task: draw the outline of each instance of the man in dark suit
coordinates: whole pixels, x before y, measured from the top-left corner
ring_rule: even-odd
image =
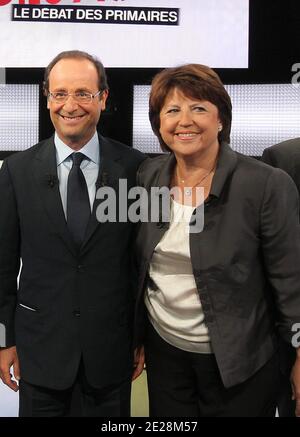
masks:
[[[285,141],[265,149],[261,159],[266,163],[278,168],[280,168],[287,172],[292,178],[296,184],[300,194],[300,138],[296,138],[289,140]]]
[[[68,416],[74,386],[80,387],[83,416],[128,416],[130,412],[130,391],[133,366],[132,335],[133,281],[131,270],[130,248],[133,228],[129,222],[97,222],[96,212],[100,202],[95,193],[99,187],[108,186],[113,188],[118,202],[119,179],[126,179],[128,191],[135,183],[136,170],[145,156],[137,151],[97,134],[96,128],[101,112],[105,108],[108,91],[106,76],[102,63],[85,52],[73,51],[60,53],[46,68],[44,86],[51,118],[55,129],[55,135],[23,152],[9,157],[4,163],[0,172],[1,213],[0,218],[0,321],[5,327],[5,344],[0,351],[0,375],[4,383],[20,394],[20,416]],[[20,380],[19,386],[9,373],[12,365],[15,380]],[[17,280],[21,258],[22,265],[18,287]]]
[[[287,172],[292,178],[297,186],[300,195],[300,137],[282,142],[264,150],[261,160],[275,167],[280,168]],[[295,358],[295,349],[283,341],[281,341],[279,350],[280,362],[280,384],[278,400],[278,408],[279,416],[284,417],[295,417],[295,402],[292,398],[292,390],[290,380],[290,374]]]

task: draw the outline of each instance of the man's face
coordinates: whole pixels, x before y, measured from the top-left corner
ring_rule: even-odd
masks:
[[[69,96],[65,103],[58,103],[49,97],[47,105],[52,122],[59,137],[64,143],[75,150],[82,148],[92,137],[96,131],[96,127],[100,117],[101,111],[104,110],[108,92],[104,91],[101,96],[94,97],[90,103],[79,103],[74,100],[73,96]],[[95,95],[99,90],[97,71],[93,63],[86,59],[62,59],[54,65],[49,76],[49,92],[53,93],[62,92],[66,93],[87,92]]]

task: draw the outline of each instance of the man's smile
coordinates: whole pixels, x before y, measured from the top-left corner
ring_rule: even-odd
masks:
[[[61,114],[58,115],[64,119],[64,120],[69,121],[74,121],[82,119],[86,114],[79,115],[73,116],[68,116]]]

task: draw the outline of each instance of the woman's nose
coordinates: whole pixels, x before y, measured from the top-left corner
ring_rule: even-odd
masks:
[[[192,124],[193,123],[193,119],[192,114],[190,111],[181,111],[180,113],[180,117],[179,124],[183,126],[188,126]]]

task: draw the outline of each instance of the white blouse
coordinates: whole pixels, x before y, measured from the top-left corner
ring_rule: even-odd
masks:
[[[190,352],[207,353],[212,353],[208,329],[205,323],[204,316],[191,265],[189,241],[189,223],[195,207],[181,204],[171,200],[171,209],[170,226],[156,247],[151,260],[149,271],[149,284],[145,294],[145,303],[149,313],[149,318],[155,329],[164,340],[176,347]]]

